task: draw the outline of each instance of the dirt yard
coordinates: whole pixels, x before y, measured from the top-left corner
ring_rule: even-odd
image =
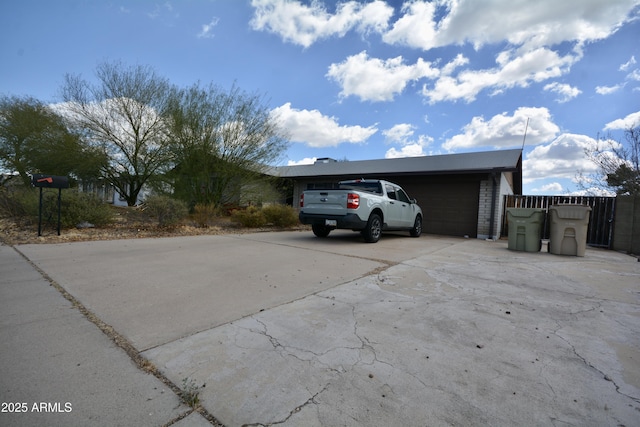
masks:
[[[266,227],[255,229],[244,228],[237,224],[232,222],[230,217],[214,217],[209,220],[207,226],[200,226],[191,218],[185,219],[181,224],[171,227],[159,227],[157,219],[136,207],[118,207],[112,206],[114,213],[114,219],[113,223],[105,227],[73,228],[62,229],[59,237],[57,233],[57,224],[48,223],[42,225],[42,235],[38,237],[38,223],[33,221],[25,221],[18,223],[12,219],[0,218],[0,241],[9,245],[40,243],[56,243],[80,241],[126,239],[200,235],[215,235],[219,234],[282,230],[277,227]]]

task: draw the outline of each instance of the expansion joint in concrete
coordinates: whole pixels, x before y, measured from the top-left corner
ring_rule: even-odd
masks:
[[[92,323],[112,341],[115,345],[126,353],[137,367],[144,372],[153,375],[173,391],[182,401],[182,390],[161,372],[134,347],[124,336],[119,333],[110,325],[106,323],[91,311],[75,297],[18,249],[12,246],[13,249],[22,257],[54,288],[76,309],[90,322]],[[196,411],[214,426],[223,426],[217,420],[202,407],[198,407]],[[181,419],[189,415],[193,410],[185,412],[183,417],[178,417]]]

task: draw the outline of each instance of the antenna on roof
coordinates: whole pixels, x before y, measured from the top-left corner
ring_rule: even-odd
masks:
[[[523,139],[522,146],[521,150],[525,149],[524,148],[526,138],[527,130],[528,130],[529,118],[527,118],[527,122],[526,123],[524,135]]]

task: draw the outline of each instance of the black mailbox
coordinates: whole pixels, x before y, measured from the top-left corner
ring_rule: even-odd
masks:
[[[69,179],[65,176],[57,176],[41,174],[34,174],[32,177],[32,183],[35,187],[48,188],[59,188],[57,189],[65,188],[69,188]]]
[[[42,174],[33,174],[32,179],[32,185],[40,188],[39,208],[38,229],[38,236],[41,236],[42,224],[43,194],[43,188],[54,188],[58,189],[58,196],[57,200],[58,208],[58,219],[57,234],[60,235],[61,219],[61,188],[69,188],[69,179],[65,176],[57,176]]]

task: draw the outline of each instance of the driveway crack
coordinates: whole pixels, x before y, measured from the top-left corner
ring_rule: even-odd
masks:
[[[284,419],[264,424],[265,423],[255,423],[243,424],[242,427],[265,427],[277,425],[285,423],[292,417],[296,414],[300,412],[307,406],[311,404],[319,404],[316,400],[317,397],[324,392],[329,388],[330,384],[327,384],[320,390],[313,395],[303,403],[291,410],[287,416]]]
[[[615,388],[616,392],[621,395],[626,397],[640,404],[640,398],[625,393],[621,391],[620,387],[611,376],[608,375],[588,361],[587,358],[581,355],[570,341],[558,333],[558,331],[554,331],[554,334],[567,344],[575,355],[578,358],[587,366],[600,374],[604,380],[611,382]]]

